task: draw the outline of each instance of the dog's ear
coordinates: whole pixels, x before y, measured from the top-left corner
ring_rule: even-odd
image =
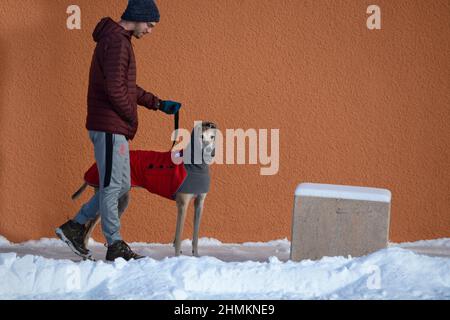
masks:
[[[200,123],[195,126],[194,127],[192,130],[190,141],[192,152],[197,152],[196,150],[200,151],[202,147],[203,134],[202,129],[202,124]]]
[[[193,132],[192,133],[194,136],[195,137],[200,140],[202,139],[202,135],[203,131],[202,128],[203,128],[202,124],[200,124],[196,125],[193,129]]]

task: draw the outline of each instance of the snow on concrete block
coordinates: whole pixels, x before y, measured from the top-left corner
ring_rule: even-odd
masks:
[[[316,260],[326,256],[362,256],[383,248],[387,247],[388,241],[390,214],[391,192],[385,189],[349,186],[324,184],[302,183],[296,188],[293,214],[291,252],[291,259],[295,261],[306,259]]]

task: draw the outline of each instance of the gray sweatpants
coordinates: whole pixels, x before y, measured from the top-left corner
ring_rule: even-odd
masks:
[[[89,136],[94,146],[95,158],[99,172],[99,191],[86,203],[82,207],[74,219],[78,223],[83,224],[95,218],[99,213],[101,216],[101,224],[103,233],[109,245],[118,240],[122,240],[120,233],[120,217],[127,207],[129,198],[129,191],[131,187],[129,145],[124,135],[95,131],[89,131]]]

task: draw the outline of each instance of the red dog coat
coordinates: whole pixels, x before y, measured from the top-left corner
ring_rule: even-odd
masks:
[[[141,187],[146,189],[150,192],[161,196],[171,200],[175,200],[175,194],[187,176],[187,173],[181,158],[180,159],[180,164],[174,164],[171,158],[172,151],[167,152],[143,151],[130,151],[131,187]],[[84,179],[87,184],[95,187],[99,187],[99,175],[96,163],[94,163],[84,175]],[[178,158],[182,156],[182,151],[174,151],[174,157]]]

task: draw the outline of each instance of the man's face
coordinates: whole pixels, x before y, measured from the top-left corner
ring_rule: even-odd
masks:
[[[136,22],[135,29],[133,35],[135,37],[138,39],[140,39],[145,35],[151,33],[152,29],[156,26],[156,23],[154,22]]]

